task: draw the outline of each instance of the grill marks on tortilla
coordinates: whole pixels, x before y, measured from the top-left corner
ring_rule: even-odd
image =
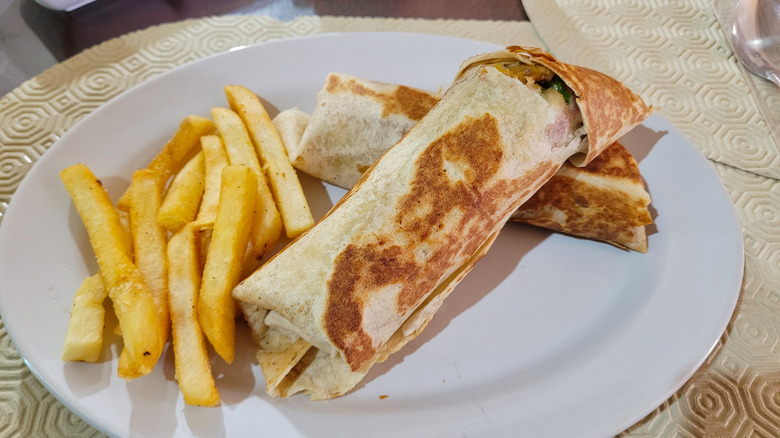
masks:
[[[324,323],[329,336],[336,346],[343,351],[351,368],[356,370],[377,352],[373,342],[363,329],[364,309],[373,292],[385,286],[396,285],[402,289],[396,294],[397,313],[403,314],[416,307],[451,269],[457,255],[472,255],[484,241],[485,229],[495,230],[502,218],[495,215],[495,199],[505,199],[506,194],[517,191],[517,186],[504,182],[490,184],[499,167],[503,155],[497,120],[488,113],[481,117],[463,122],[431,144],[415,162],[416,168],[409,192],[398,201],[394,230],[386,236],[374,235],[364,244],[351,244],[337,256],[334,273],[328,283],[329,297]],[[414,250],[400,245],[418,246],[432,249],[420,259]],[[447,174],[458,173],[454,179]]]
[[[634,228],[652,223],[652,219],[647,209],[649,198],[633,196],[615,188],[624,185],[628,188],[642,186],[643,182],[635,159],[622,145],[616,142],[607,148],[586,166],[577,170],[582,174],[589,174],[598,179],[586,178],[576,178],[565,172],[556,174],[525,203],[518,210],[518,219],[560,231],[614,243],[619,246],[625,246],[619,242],[631,242],[634,238]],[[575,168],[570,164],[566,163],[563,170]]]
[[[392,114],[398,114],[403,115],[413,120],[419,120],[438,102],[438,98],[428,93],[412,88],[400,85],[396,87],[392,94],[381,93],[366,87],[353,79],[345,81],[335,75],[328,76],[327,91],[332,94],[341,93],[348,93],[372,98],[382,105],[382,118],[387,117]]]
[[[401,248],[397,246],[384,247],[378,243],[359,246],[351,243],[337,256],[333,274],[328,284],[329,292],[328,305],[325,314],[325,321],[329,337],[333,340],[335,345],[345,352],[348,362],[353,370],[358,369],[360,365],[373,356],[376,352],[371,338],[363,329],[363,306],[369,297],[358,292],[368,290],[375,290],[380,287],[398,282],[419,269],[416,265],[400,258]]]
[[[417,172],[410,191],[399,202],[399,213],[398,222],[401,228],[416,241],[427,241],[435,231],[443,229],[448,215],[454,210],[466,219],[473,214],[484,214],[489,208],[480,191],[497,171],[503,154],[495,119],[487,114],[481,118],[460,126],[433,143],[417,160]]]
[[[543,213],[533,217],[533,223],[542,224],[548,228],[577,235],[582,235],[609,242],[631,241],[633,237],[632,227],[644,226],[652,221],[644,203],[633,197],[623,195],[619,192],[598,187],[568,176],[555,175],[520,208],[520,212],[529,211]],[[564,216],[556,218],[556,212]],[[573,196],[576,192],[580,196]]]

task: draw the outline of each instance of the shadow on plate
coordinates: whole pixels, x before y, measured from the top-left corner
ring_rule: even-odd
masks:
[[[667,131],[655,131],[643,125],[639,125],[622,138],[621,142],[628,151],[633,155],[637,162],[641,164],[642,160],[647,156],[655,145],[665,136],[670,133]],[[648,207],[653,223],[646,226],[645,230],[648,237],[659,232],[656,223],[658,212],[652,203]],[[645,186],[652,199],[653,199],[652,187]]]
[[[655,131],[643,125],[638,125],[624,136],[620,139],[620,143],[633,155],[637,162],[641,164],[642,160],[647,156],[655,145],[665,136],[670,133],[667,131]]]

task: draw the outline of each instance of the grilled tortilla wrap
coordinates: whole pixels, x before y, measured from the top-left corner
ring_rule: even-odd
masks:
[[[339,73],[331,73],[317,96],[316,107],[311,117],[297,109],[284,110],[273,121],[282,136],[290,158],[296,168],[318,178],[348,189],[359,180],[363,172],[415,125],[440,98],[439,94],[400,85],[378,82]],[[578,236],[607,242],[622,248],[646,252],[647,244],[644,226],[653,222],[648,210],[650,200],[635,160],[621,144],[614,143],[582,169],[567,162],[556,175],[512,216],[513,220]]]
[[[439,102],[393,147],[367,170],[357,184],[329,211],[321,221],[282,250],[232,291],[244,308],[254,308],[254,320],[265,314],[259,357],[269,394],[285,396],[300,392],[309,393],[314,400],[340,396],[355,386],[374,363],[384,359],[422,331],[442,302],[491,245],[505,221],[549,179],[567,159],[578,153],[587,161],[648,115],[650,109],[636,96],[618,82],[592,70],[546,61],[542,68],[534,61],[539,51],[513,48],[491,55],[502,63],[497,65],[480,58],[465,67]],[[566,103],[561,94],[549,85],[558,75],[577,97]],[[596,91],[601,97],[595,100],[581,97]],[[601,119],[590,105],[599,105]]]

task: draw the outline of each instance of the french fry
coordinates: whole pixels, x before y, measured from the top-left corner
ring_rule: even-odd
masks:
[[[184,165],[184,166],[174,177],[166,193],[157,217],[159,224],[167,230],[174,233],[181,229],[185,224],[194,220],[198,212],[204,192],[205,166],[204,153],[200,151]]]
[[[85,164],[76,164],[65,169],[59,174],[73,201],[86,229],[116,314],[130,359],[138,366],[138,371],[142,374],[149,374],[160,356],[163,347],[156,322],[157,316],[152,296],[141,273],[128,256],[125,245],[126,237],[118,215],[102,185]]]
[[[198,321],[198,295],[201,279],[199,256],[199,238],[194,226],[190,224],[184,227],[169,240],[167,253],[169,274],[169,297],[175,369],[176,377],[185,402],[192,405],[215,406],[221,402],[211,370],[205,339]]]
[[[204,190],[203,197],[197,216],[196,220],[201,228],[212,228],[215,221],[221,186],[222,171],[228,164],[228,158],[225,149],[219,136],[213,135],[201,137],[201,145],[203,150],[205,166]]]
[[[262,175],[258,175],[258,185],[254,209],[255,214],[252,220],[252,228],[250,256],[259,261],[266,253],[272,249],[277,242],[281,234],[282,226],[282,222],[270,191],[269,190]]]
[[[258,174],[262,173],[259,159],[246,129],[238,114],[227,108],[219,107],[215,107],[211,109],[212,117],[217,130],[223,141],[230,165],[245,165]]]
[[[314,221],[295,169],[291,165],[282,141],[260,99],[252,91],[245,87],[236,85],[229,85],[224,88],[228,103],[231,109],[241,117],[257,150],[265,175],[268,179],[275,200],[281,215],[287,238],[293,238],[314,225]]]
[[[153,173],[147,168],[134,172],[133,177],[135,185],[132,195],[131,220],[133,242],[135,250],[135,264],[141,272],[151,293],[157,312],[157,319],[163,345],[167,340],[168,332],[170,325],[168,306],[167,247],[168,234],[157,222],[157,214],[161,204],[161,196],[158,182]]]
[[[258,179],[253,171],[245,166],[229,165],[223,170],[220,200],[211,240],[207,253],[198,302],[198,315],[201,328],[216,352],[229,364],[233,361],[235,353],[235,304],[230,293],[240,279],[242,262],[247,246],[250,232]]]
[[[99,360],[103,344],[103,334],[105,313],[104,302],[108,294],[101,274],[95,274],[85,279],[75,294],[72,307],[62,355],[62,359],[66,361],[81,361],[94,363]]]
[[[168,301],[167,259],[166,251],[167,241],[167,232],[156,222],[161,203],[161,195],[157,179],[153,171],[146,168],[133,172],[130,214],[131,220],[131,233],[135,250],[135,263],[142,274],[152,295],[157,316],[157,322],[161,344],[164,345],[167,341],[170,324]],[[131,379],[141,376],[126,350],[123,350],[119,360],[118,375],[126,379]]]
[[[261,259],[263,255],[275,245],[281,233],[282,221],[262,172],[257,155],[246,129],[239,116],[230,109],[217,107],[211,111],[214,122],[223,140],[230,165],[245,165],[254,171],[258,178],[255,212],[252,222],[251,243],[250,256],[257,260]]]
[[[176,133],[163,147],[146,168],[156,173],[161,189],[165,187],[168,180],[181,167],[185,160],[191,156],[193,152],[200,144],[200,137],[211,133],[214,129],[214,123],[207,118],[192,115],[186,117],[180,124]],[[117,208],[121,210],[129,210],[130,198],[130,187],[117,203]]]

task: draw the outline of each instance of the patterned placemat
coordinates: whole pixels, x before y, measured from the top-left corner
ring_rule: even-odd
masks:
[[[549,50],[563,60],[588,66],[618,78],[652,104],[659,106],[664,116],[671,121],[710,159],[768,177],[780,178],[780,140],[769,127],[780,126],[780,89],[767,81],[752,81],[739,65],[719,24],[709,0],[630,0],[624,1],[602,0],[524,0],[524,8]],[[756,102],[765,103],[767,110],[763,114]]]
[[[687,436],[696,437],[777,436],[780,429],[780,180],[780,138],[772,136],[771,127],[780,125],[780,90],[766,81],[752,81],[738,65],[708,0],[667,1],[663,0],[590,1],[560,0],[523,0],[524,7],[549,50],[567,61],[584,64],[617,77],[653,104],[689,138],[713,163],[732,199],[743,230],[745,242],[745,278],[737,310],[719,344],[706,363],[682,389],[641,422],[623,433],[627,436]],[[769,110],[762,114],[756,102],[763,102]]]
[[[282,22],[263,16],[223,16],[165,24],[126,35],[103,43],[59,64],[30,80],[0,99],[0,222],[15,189],[32,166],[70,127],[101,105],[122,92],[157,75],[189,62],[239,46],[280,39],[329,32],[376,31],[417,32],[463,37],[505,45],[518,43],[542,46],[530,22],[352,18],[340,17],[302,17],[289,22]],[[13,347],[4,326],[0,320],[0,437],[102,436],[95,430],[62,405],[36,380]]]

